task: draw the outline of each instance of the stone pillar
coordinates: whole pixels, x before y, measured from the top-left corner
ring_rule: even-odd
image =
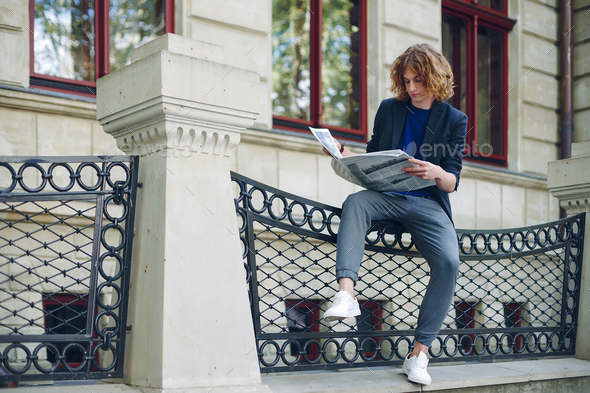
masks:
[[[581,213],[586,213],[585,233],[583,249],[581,289],[579,306],[578,325],[575,350],[577,358],[590,360],[590,315],[590,215],[590,172],[590,141],[572,143],[572,158],[552,162],[548,163],[548,187],[552,194],[559,199],[561,207],[565,209],[568,215],[573,215]]]
[[[259,112],[259,77],[257,73],[222,64],[223,47],[168,34],[137,49],[132,53],[130,65],[100,79],[97,84],[97,116],[105,132],[115,136],[119,148],[127,153],[140,155],[139,180],[144,185],[138,189],[131,275],[128,325],[133,326],[127,337],[124,374],[125,383],[138,387],[145,392],[207,392],[215,388],[214,392],[271,392],[261,382],[231,184],[228,157],[240,140],[240,132],[252,125]]]

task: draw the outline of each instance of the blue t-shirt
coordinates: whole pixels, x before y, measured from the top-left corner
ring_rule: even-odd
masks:
[[[404,129],[399,141],[398,146],[393,146],[393,149],[399,149],[404,151],[409,155],[419,160],[424,160],[423,156],[420,153],[420,148],[423,143],[426,130],[427,121],[431,110],[419,109],[412,105],[410,100],[408,103],[408,109]],[[425,196],[432,196],[432,194],[427,187],[419,190],[404,192],[396,192],[402,195]]]

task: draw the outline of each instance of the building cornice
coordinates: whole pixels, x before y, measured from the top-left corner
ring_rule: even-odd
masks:
[[[323,154],[319,144],[316,139],[311,136],[301,135],[291,135],[292,133],[287,131],[283,132],[250,128],[245,130],[241,137],[242,143],[247,143],[300,152],[316,154]],[[547,180],[543,177],[539,176],[516,173],[501,169],[492,167],[485,167],[481,164],[464,161],[461,176],[464,178],[489,181],[499,184],[512,185],[531,189],[547,190]],[[365,153],[365,145],[358,143],[345,143],[350,150],[356,153]]]
[[[0,86],[0,107],[4,107],[14,109],[25,110],[42,113],[47,113],[59,115],[63,115],[96,120],[96,103],[91,101],[79,100],[63,97],[58,97],[51,94],[46,94],[39,89],[31,89],[19,88],[11,86]]]
[[[531,189],[547,190],[547,180],[543,177],[506,171],[504,170],[493,168],[487,168],[471,162],[464,161],[461,177],[477,180],[483,180],[493,182],[499,184],[516,186]]]

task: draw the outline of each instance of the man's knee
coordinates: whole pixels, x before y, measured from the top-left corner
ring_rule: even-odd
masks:
[[[459,269],[460,260],[458,255],[446,254],[442,253],[437,256],[430,256],[428,260],[432,273],[445,276],[449,276],[452,275],[457,276]]]
[[[368,195],[367,191],[365,190],[359,192],[348,195],[346,199],[343,204],[343,209],[355,209],[361,207],[366,206]]]
[[[363,195],[363,191],[351,194],[348,195],[344,203],[346,205],[357,204],[365,199]]]
[[[455,277],[458,274],[460,261],[458,256],[447,256],[439,259],[439,269],[450,274],[453,274]]]

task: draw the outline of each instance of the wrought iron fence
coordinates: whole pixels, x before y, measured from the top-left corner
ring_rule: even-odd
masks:
[[[407,233],[393,233],[385,222],[378,223],[367,233],[365,253],[356,288],[361,310],[361,316],[327,324],[322,317],[337,289],[334,273],[336,250],[335,245],[341,210],[287,193],[232,172],[232,179],[236,187],[236,203],[259,359],[262,372],[395,365],[400,365],[413,344],[419,306],[429,278],[429,269]],[[430,350],[431,361],[481,360],[568,355],[574,355],[581,273],[584,215],[580,215],[549,223],[509,230],[489,231],[457,230],[461,262],[455,297],[441,331]]]
[[[21,381],[44,380],[122,378],[126,323],[129,275],[138,169],[138,157],[117,156],[87,157],[0,157],[0,361],[8,376]]]

